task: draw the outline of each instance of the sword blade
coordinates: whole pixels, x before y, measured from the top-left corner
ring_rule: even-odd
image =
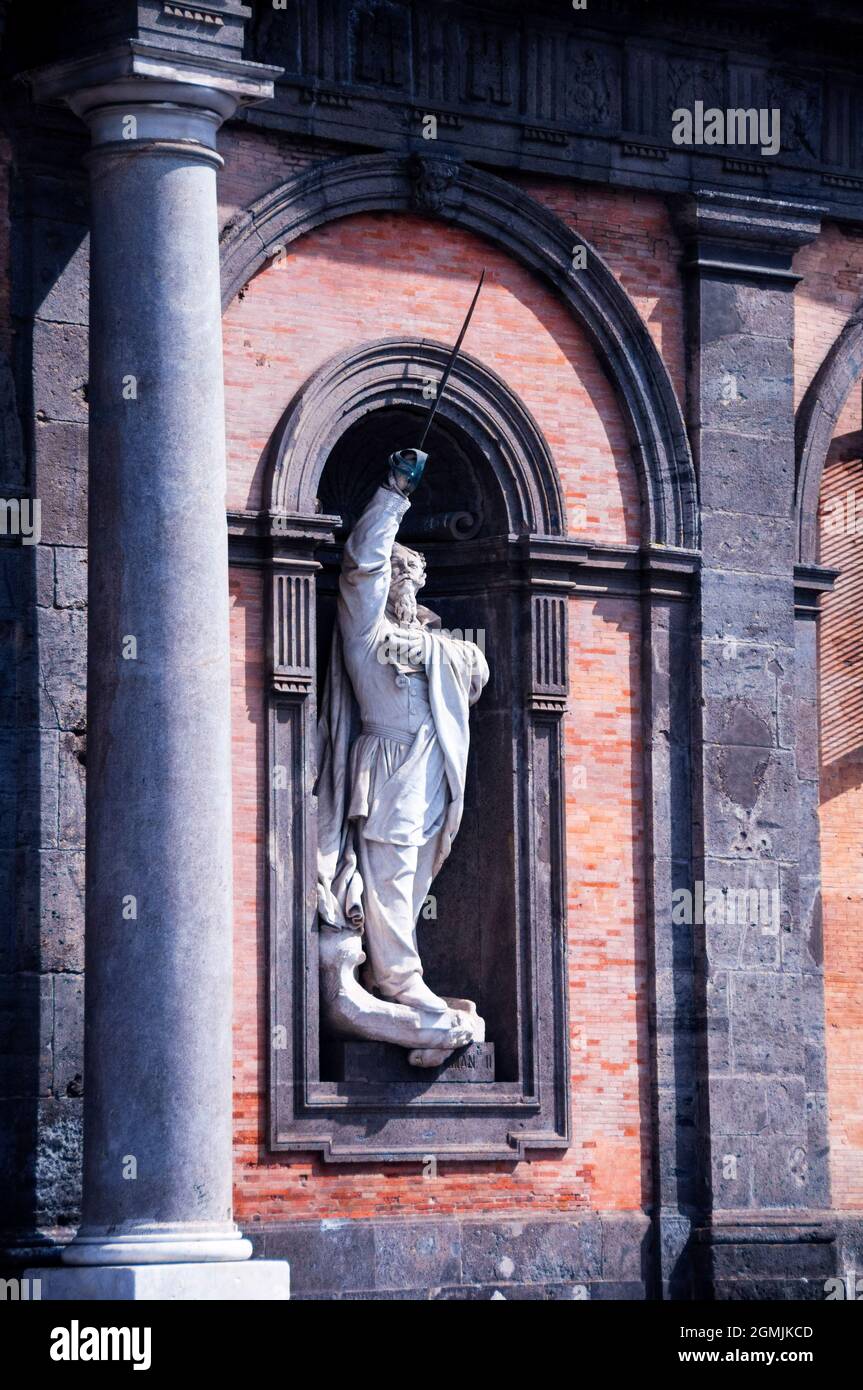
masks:
[[[425,426],[418,448],[422,449],[438,408],[475,308],[484,281],[485,269],[483,269],[480,276],[474,295],[460,332],[451,353],[440,381],[436,397]]]

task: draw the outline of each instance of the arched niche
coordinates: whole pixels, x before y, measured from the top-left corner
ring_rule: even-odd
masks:
[[[451,580],[514,596],[519,656],[510,676],[528,751],[519,764],[521,794],[519,903],[527,905],[518,942],[518,999],[531,998],[531,1009],[519,1018],[518,1080],[497,1082],[492,1096],[475,1093],[468,1107],[439,1094],[383,1099],[373,1112],[320,1081],[317,1045],[317,994],[308,934],[295,928],[314,914],[314,835],[311,827],[318,622],[307,617],[339,547],[335,519],[318,509],[318,484],[331,456],[378,389],[382,411],[419,409],[409,367],[397,382],[372,374],[355,390],[345,361],[330,363],[303,388],[275,434],[270,460],[272,487],[268,516],[235,515],[231,540],[239,563],[265,563],[271,568],[269,738],[271,775],[282,764],[303,767],[284,796],[271,791],[268,833],[271,1015],[275,1030],[270,1073],[270,1145],[276,1149],[319,1149],[330,1159],[422,1158],[430,1152],[457,1158],[511,1158],[531,1148],[562,1147],[568,1137],[561,720],[566,698],[567,602],[572,595],[641,596],[647,681],[642,707],[647,801],[648,919],[662,919],[670,896],[669,843],[688,843],[688,773],[668,740],[666,684],[685,692],[689,675],[689,603],[700,535],[696,480],[682,415],[667,369],[636,307],[600,255],[566,223],[513,184],[445,156],[375,154],[323,161],[292,178],[231,219],[221,238],[224,305],[293,240],[335,219],[370,211],[413,211],[483,235],[549,285],[585,331],[620,403],[643,501],[641,547],[567,539],[557,477],[539,433],[503,384],[469,361],[455,379],[460,419],[445,409],[440,427],[467,459],[476,438],[487,447],[485,518],[497,518],[489,532],[435,547],[434,575],[442,595],[448,547]],[[361,377],[370,364],[362,351],[352,369]],[[500,527],[494,496],[506,512],[506,533]]]
[[[806,566],[818,565],[818,510],[823,472],[832,440],[843,408],[853,387],[863,376],[863,303],[851,316],[829,350],[802,399],[796,415],[796,475],[797,563]]]
[[[566,1146],[569,1130],[565,947],[564,767],[561,722],[567,694],[567,591],[546,549],[564,543],[565,519],[560,488],[548,446],[529,412],[497,376],[471,357],[458,360],[426,444],[431,461],[399,537],[423,548],[429,577],[422,597],[448,628],[470,634],[485,647],[492,675],[472,718],[472,742],[464,820],[450,859],[432,888],[434,917],[420,926],[421,950],[429,982],[442,993],[475,998],[496,1048],[496,1081],[461,1085],[417,1076],[417,1082],[370,1086],[334,1080],[319,1029],[315,849],[315,733],[319,694],[328,658],[344,535],[385,472],[388,453],[418,441],[430,405],[426,385],[440,376],[448,350],[435,342],[398,338],[360,346],[325,364],[295,396],[271,441],[272,638],[269,706],[271,979],[273,1033],[288,1042],[272,1051],[271,1144],[276,1149],[319,1149],[332,1160],[421,1158],[430,1152],[449,1158],[513,1158],[530,1148]]]

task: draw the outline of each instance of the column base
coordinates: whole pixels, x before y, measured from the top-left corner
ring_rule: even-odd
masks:
[[[280,1301],[290,1299],[290,1267],[287,1261],[255,1260],[247,1263],[173,1263],[169,1264],[58,1266],[25,1270],[25,1279],[40,1281],[41,1301]]]
[[[179,1225],[160,1229],[139,1226],[127,1231],[108,1231],[98,1228],[80,1229],[76,1237],[63,1249],[62,1264],[78,1266],[105,1265],[110,1266],[220,1263],[249,1261],[253,1251],[252,1245],[231,1222],[213,1228],[202,1230]]]

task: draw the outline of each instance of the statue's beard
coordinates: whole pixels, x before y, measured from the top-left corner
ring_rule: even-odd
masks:
[[[411,579],[406,577],[393,581],[390,592],[390,606],[397,623],[401,626],[413,626],[418,624],[416,595],[417,587]]]

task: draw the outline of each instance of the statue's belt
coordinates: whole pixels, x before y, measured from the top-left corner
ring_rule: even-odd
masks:
[[[375,723],[362,722],[361,734],[381,737],[395,740],[407,744],[412,743],[416,734],[403,730],[399,730]]]

